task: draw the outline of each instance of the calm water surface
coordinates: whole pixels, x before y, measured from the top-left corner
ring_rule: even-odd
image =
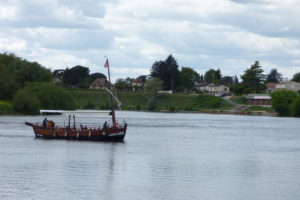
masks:
[[[260,199],[265,200],[300,199],[300,119],[225,115],[148,113],[138,112],[117,112],[120,119],[126,118],[128,125],[128,131],[124,143],[109,143],[35,139],[31,127],[24,126],[24,121],[42,121],[43,117],[39,116],[30,117],[26,116],[0,117],[0,200],[15,199],[58,199],[114,199],[118,200],[149,199],[161,200],[172,199],[205,199],[209,200],[222,199],[229,200]],[[89,124],[102,124],[108,117],[104,115],[98,116],[78,116],[78,123]],[[48,118],[65,123],[65,116],[52,116]]]

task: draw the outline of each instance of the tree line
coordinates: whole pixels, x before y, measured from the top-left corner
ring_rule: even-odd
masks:
[[[0,55],[0,113],[6,114],[13,112],[28,114],[38,114],[40,109],[74,109],[74,103],[70,93],[59,86],[53,83],[54,76],[49,69],[47,69],[36,62],[30,62],[13,54],[4,53]]]
[[[65,87],[86,88],[97,78],[106,78],[104,74],[98,73],[90,74],[89,68],[79,65],[61,70],[54,70],[53,72],[36,62],[30,62],[13,54],[4,53],[0,55],[0,114],[2,110],[11,110],[7,102],[12,102],[14,111],[29,114],[37,114],[40,108],[49,109],[71,109],[75,107],[73,99],[69,91],[63,90],[61,86]],[[282,74],[277,71],[277,69],[272,69],[269,74],[265,74],[262,67],[258,61],[245,70],[243,75],[240,76],[241,82],[236,75],[234,76],[223,76],[220,69],[210,69],[201,75],[197,71],[190,67],[182,67],[180,68],[175,58],[171,54],[164,60],[156,61],[152,66],[149,75],[142,75],[137,78],[146,84],[144,88],[146,93],[154,93],[160,90],[172,90],[180,92],[185,91],[193,91],[195,82],[203,82],[217,84],[223,84],[231,87],[232,91],[236,94],[243,94],[264,92],[267,83],[271,82],[274,83],[282,81]],[[295,110],[300,102],[298,93],[294,93],[288,102],[284,100],[279,100],[275,110],[284,116],[291,116],[300,115]],[[115,85],[126,87],[133,79],[128,78],[126,79],[118,79]],[[300,83],[300,72],[294,75],[292,80]],[[284,98],[288,94],[278,95],[274,92],[274,103],[279,97]],[[289,106],[282,109],[281,102]]]
[[[283,79],[282,73],[281,75],[275,67],[267,74],[265,74],[263,69],[259,61],[255,61],[250,67],[246,69],[240,77],[240,82],[237,75],[231,76],[223,76],[220,69],[210,69],[201,75],[196,71],[192,68],[188,67],[182,67],[180,70],[176,60],[172,55],[169,55],[166,60],[162,61],[157,61],[152,65],[151,69],[150,78],[158,78],[162,83],[162,88],[165,90],[183,91],[184,90],[193,90],[195,82],[212,83],[212,84],[221,85],[221,84],[226,85],[230,87],[232,92],[238,95],[244,94],[255,93],[260,93],[265,91],[267,83],[276,83],[281,82]],[[300,82],[300,72],[293,75],[292,81]]]

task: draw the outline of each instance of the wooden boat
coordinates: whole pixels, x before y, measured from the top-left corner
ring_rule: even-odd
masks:
[[[104,141],[123,141],[126,134],[127,126],[126,122],[122,125],[115,123],[111,126],[104,124],[103,127],[95,128],[81,127],[77,128],[76,126],[71,127],[70,124],[64,127],[55,126],[55,123],[52,121],[47,121],[46,125],[39,123],[33,123],[25,122],[25,125],[32,126],[36,137],[40,137],[54,139],[68,139],[81,140]]]
[[[103,141],[123,141],[126,134],[127,127],[127,123],[125,122],[122,124],[118,124],[116,120],[114,99],[117,99],[114,95],[111,87],[110,74],[108,60],[106,60],[104,67],[108,68],[109,84],[109,91],[111,97],[112,109],[110,113],[112,117],[112,125],[108,125],[106,121],[101,128],[99,125],[98,128],[93,128],[83,127],[81,124],[80,127],[76,127],[75,120],[75,116],[73,115],[74,122],[72,127],[70,124],[71,119],[71,115],[69,115],[69,122],[67,126],[56,126],[55,122],[51,121],[47,121],[47,117],[42,123],[35,123],[25,122],[25,124],[32,127],[36,137],[48,138],[57,139],[71,139],[80,140]]]

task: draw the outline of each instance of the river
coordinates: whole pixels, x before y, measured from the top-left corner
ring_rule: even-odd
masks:
[[[128,129],[124,143],[114,143],[56,140],[35,139],[32,128],[24,125],[25,121],[34,122],[43,120],[43,116],[0,116],[0,200],[20,199],[53,200],[70,199],[74,200],[89,199],[128,200],[138,199],[163,200],[203,199],[208,200],[233,200],[258,199],[265,200],[300,199],[300,118],[284,118],[249,116],[171,113],[117,112],[118,120],[125,118],[128,124]],[[96,116],[78,116],[77,123],[102,125],[109,117],[105,115]],[[65,123],[66,116],[50,116],[48,119]]]

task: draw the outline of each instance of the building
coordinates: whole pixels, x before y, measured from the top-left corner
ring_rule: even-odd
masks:
[[[108,87],[109,85],[109,83],[106,78],[96,78],[91,84],[89,87],[89,89],[103,89],[104,87]]]
[[[281,90],[286,89],[284,90],[289,90],[297,92],[300,91],[300,83],[292,81],[285,81],[287,82],[283,82],[276,84],[275,90]]]
[[[194,84],[194,88],[199,91],[206,92],[207,92],[207,86],[211,84],[203,82],[195,82]]]
[[[208,94],[218,96],[226,95],[226,96],[230,94],[230,88],[228,86],[222,85],[216,85],[212,84],[208,86],[207,85],[207,90]]]
[[[268,83],[266,84],[267,90],[266,88],[267,93],[270,93],[275,90],[277,83]]]
[[[198,90],[208,94],[211,95],[220,96],[225,95],[229,95],[230,93],[230,88],[228,86],[222,85],[217,85],[208,83],[200,82],[196,82],[194,86],[194,88]]]
[[[250,94],[245,96],[247,103],[247,104],[254,105],[271,105],[271,99],[270,95],[258,94]]]

